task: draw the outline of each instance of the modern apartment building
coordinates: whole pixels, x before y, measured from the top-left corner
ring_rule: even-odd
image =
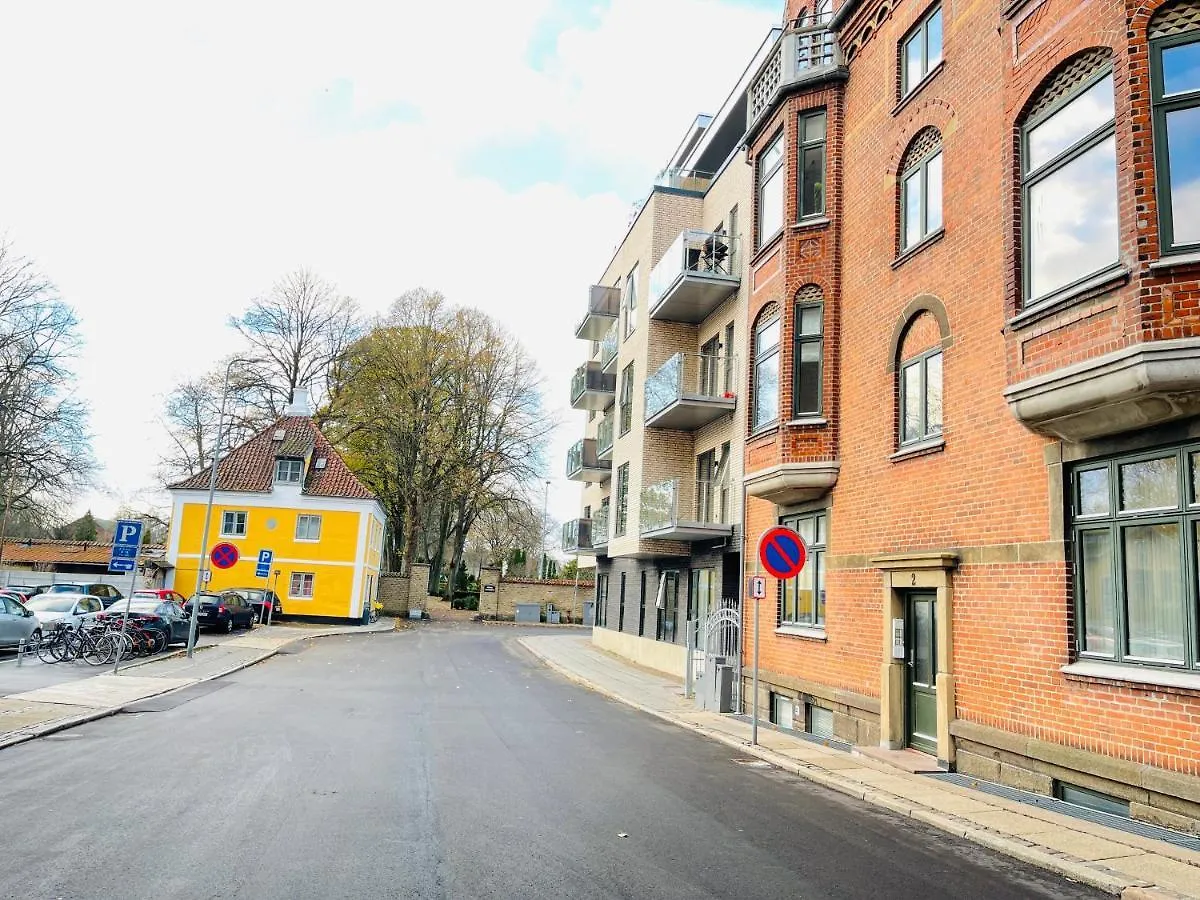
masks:
[[[746,552],[750,567],[758,537],[770,525],[791,524],[809,543],[809,566],[790,583],[771,583],[761,610],[761,704],[780,725],[827,734],[865,748],[917,750],[960,772],[1191,831],[1200,823],[1200,0],[842,0],[788,0],[784,28],[747,85],[746,136],[755,201],[741,209],[747,302],[733,431],[745,430]],[[617,553],[602,571],[626,571]]]
[[[744,357],[735,349],[744,345],[748,284],[745,241],[751,215],[751,169],[746,165],[743,144],[748,80],[778,35],[773,31],[717,115],[697,118],[656,180],[601,277],[589,290],[587,307],[576,331],[586,351],[571,385],[571,406],[587,413],[581,439],[568,454],[567,477],[584,482],[581,517],[564,525],[563,550],[595,558],[597,593],[595,642],[629,657],[682,676],[685,662],[685,622],[740,598],[742,577],[742,473],[745,396]]]

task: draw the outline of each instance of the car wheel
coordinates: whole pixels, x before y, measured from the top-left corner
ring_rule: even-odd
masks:
[[[29,641],[36,644],[40,644],[42,637],[42,629],[39,627],[34,630],[30,636]]]
[[[227,634],[232,632],[234,627],[233,617],[231,616],[225,619],[221,625],[222,631]]]

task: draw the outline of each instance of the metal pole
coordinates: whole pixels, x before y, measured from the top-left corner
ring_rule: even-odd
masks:
[[[544,506],[541,527],[541,554],[539,564],[539,578],[543,579],[547,577],[546,572],[546,539],[548,508],[548,492],[550,481],[546,479],[545,484]]]
[[[126,632],[130,613],[132,594],[136,588],[137,570],[137,562],[142,544],[142,539],[145,532],[145,522],[139,533],[139,538],[133,559],[134,565],[131,580],[130,592],[126,599],[125,612],[122,620],[121,633],[121,640],[115,654],[113,670],[114,675],[118,674],[120,660],[124,647],[124,639]]]
[[[752,739],[751,744],[756,746],[758,742],[759,700],[759,640],[760,600],[754,598],[753,635],[753,673],[752,696]]]
[[[267,610],[267,626],[270,626],[273,613],[273,608],[274,604],[272,599]],[[278,585],[278,579],[280,572],[277,568],[274,572],[275,583],[274,583],[276,592]],[[268,582],[270,577],[268,576]]]
[[[685,670],[685,698],[694,698],[694,672],[696,633],[696,620],[690,619],[686,621],[685,640],[687,659]]]

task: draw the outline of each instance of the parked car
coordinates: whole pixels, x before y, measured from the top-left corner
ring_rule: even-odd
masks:
[[[185,596],[177,591],[169,589],[138,589],[133,592],[132,597],[136,599],[156,599],[160,601],[177,603],[181,607],[187,602]]]
[[[283,613],[282,601],[274,591],[255,588],[234,587],[227,589],[239,594],[249,602],[255,609],[257,621],[261,622],[266,620],[266,612],[267,604],[270,603],[272,608],[271,618],[280,617]]]
[[[100,599],[105,609],[117,601],[124,599],[124,595],[116,588],[110,585],[102,583],[60,583],[48,586],[45,593],[76,593],[94,596]]]
[[[183,608],[184,615],[190,618],[193,602],[200,602],[198,618],[200,624],[227,633],[231,632],[236,627],[252,628],[255,621],[255,610],[243,596],[232,591],[204,592],[191,596]]]
[[[9,585],[3,589],[6,592],[14,593],[29,598],[45,592],[47,586],[43,585]]]
[[[41,638],[41,625],[35,614],[10,594],[0,594],[0,647],[17,647],[22,640],[36,642]]]
[[[190,627],[190,618],[177,603],[151,598],[139,598],[136,592],[128,601],[130,619],[145,629],[166,633],[168,643],[183,643],[187,641]],[[125,602],[114,606],[100,615],[123,616],[126,609]]]
[[[39,595],[31,599],[25,607],[34,613],[43,629],[61,622],[74,629],[84,622],[93,620],[104,609],[100,598],[84,594],[56,592]]]

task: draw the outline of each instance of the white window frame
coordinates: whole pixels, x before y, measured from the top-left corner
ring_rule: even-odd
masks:
[[[315,573],[311,572],[292,572],[289,577],[289,586],[288,593],[289,599],[295,599],[304,600],[313,598],[315,591]],[[297,579],[300,579],[299,586],[302,593],[296,593]],[[302,592],[307,586],[307,593]]]
[[[276,459],[275,472],[275,484],[300,484],[303,478],[303,459],[282,457]],[[285,466],[287,467],[287,477],[281,477]],[[295,477],[291,477],[294,471]],[[293,471],[293,464],[296,465]]]
[[[318,514],[298,514],[296,519],[295,536],[295,540],[299,542],[308,542],[315,543],[320,541],[322,524],[322,516]],[[316,535],[312,536],[307,533],[302,533],[301,525],[304,524],[310,527],[306,532],[311,529],[311,525],[315,521],[316,527]]]
[[[756,216],[757,248],[762,248],[772,241],[782,230],[786,216],[786,173],[782,172],[785,162],[785,154],[784,135],[781,131],[766,147],[760,157],[760,164],[756,189]],[[762,218],[763,200],[768,187],[778,191],[780,212],[778,224],[768,233],[764,231]],[[778,149],[776,161],[767,169],[762,168],[761,161]],[[778,185],[772,185],[772,180],[778,174],[779,180]]]
[[[244,538],[248,530],[248,511],[244,510],[224,510],[222,513],[221,536],[231,538]],[[234,530],[228,529],[228,517],[234,516]],[[241,516],[240,530],[237,530],[237,516]]]
[[[901,97],[906,97],[925,81],[929,75],[941,62],[943,58],[945,31],[941,5],[936,3],[900,41]],[[919,40],[921,44],[921,72],[909,72],[907,47],[914,40]],[[936,56],[930,53],[929,38],[929,25],[936,16],[941,20],[939,28],[940,42],[937,48]]]

